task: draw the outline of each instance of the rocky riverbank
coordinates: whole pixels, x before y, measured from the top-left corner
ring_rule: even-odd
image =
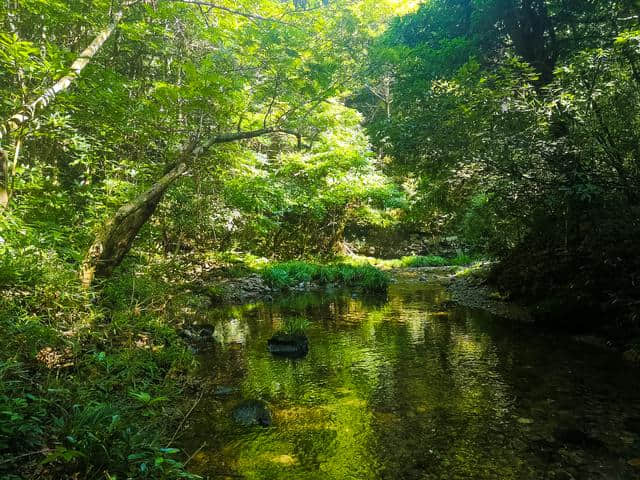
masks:
[[[533,322],[532,315],[522,306],[508,301],[496,290],[487,284],[486,276],[490,263],[476,265],[472,268],[455,266],[433,267],[401,268],[392,270],[393,277],[398,281],[417,281],[427,283],[437,283],[445,286],[450,295],[450,302],[466,307],[481,309],[507,319],[526,322]]]
[[[490,264],[479,264],[472,269],[461,267],[434,267],[403,269],[396,271],[395,275],[399,278],[409,275],[423,282],[437,282],[443,284],[447,289],[450,295],[450,301],[461,306],[484,310],[503,318],[519,322],[532,323],[536,320],[532,310],[526,306],[509,300],[487,281],[487,276]],[[636,345],[623,342],[604,333],[586,331],[569,336],[573,341],[598,348],[602,350],[617,351],[628,361],[635,364],[640,364],[640,348]],[[547,323],[543,328],[551,328]]]

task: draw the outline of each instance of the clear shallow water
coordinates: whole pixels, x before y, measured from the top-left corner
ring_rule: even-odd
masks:
[[[640,469],[628,463],[640,457],[640,373],[609,353],[550,334],[540,333],[531,327],[497,319],[485,313],[461,308],[444,311],[436,305],[447,299],[445,291],[439,285],[426,285],[407,278],[392,286],[387,298],[367,298],[344,292],[300,295],[274,303],[212,311],[209,321],[215,325],[215,344],[201,357],[201,374],[220,387],[233,387],[231,395],[204,397],[191,417],[183,445],[190,453],[205,445],[191,460],[190,469],[206,478],[289,479],[640,479]],[[302,315],[310,319],[308,356],[295,360],[272,357],[266,350],[267,339],[281,326],[283,317]],[[241,427],[231,422],[231,409],[243,399],[262,399],[268,403],[275,419],[272,427]]]

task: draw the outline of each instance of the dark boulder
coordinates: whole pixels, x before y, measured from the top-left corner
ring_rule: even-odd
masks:
[[[204,339],[212,337],[214,332],[214,326],[209,324],[200,324],[202,325],[197,325],[195,326],[198,331],[200,337]]]
[[[594,450],[600,449],[604,447],[604,443],[599,439],[579,428],[571,426],[567,427],[562,426],[555,429],[553,436],[560,444],[573,446]]]
[[[292,358],[300,358],[306,356],[309,350],[308,339],[304,334],[296,334],[276,333],[272,338],[268,340],[268,349],[271,354]]]
[[[197,341],[205,340],[209,339],[213,337],[214,330],[214,326],[209,324],[193,324],[182,329],[177,332],[179,336],[186,340]]]
[[[232,417],[235,422],[243,426],[252,426],[256,425],[263,426],[270,426],[272,423],[272,415],[266,403],[260,400],[245,400],[237,405],[233,410]]]
[[[180,329],[177,333],[188,345],[189,349],[194,353],[210,350],[214,347],[213,335],[214,333],[214,326],[207,324],[193,324]]]
[[[455,301],[451,300],[447,300],[439,303],[436,307],[446,310],[452,309],[458,307],[458,305]]]

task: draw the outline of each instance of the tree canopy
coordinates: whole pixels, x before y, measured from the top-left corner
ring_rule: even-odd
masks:
[[[150,458],[164,458],[161,421],[140,428],[154,433],[139,438],[115,425],[120,411],[132,422],[145,422],[122,398],[152,402],[136,389],[140,381],[162,399],[173,374],[192,368],[193,358],[178,338],[176,318],[194,309],[174,300],[186,291],[219,301],[218,286],[206,285],[244,274],[264,275],[277,290],[311,283],[354,285],[361,281],[384,291],[390,279],[369,265],[354,266],[338,262],[365,262],[396,267],[442,266],[446,255],[463,264],[472,256],[490,260],[487,280],[506,296],[529,305],[537,318],[557,326],[588,321],[616,331],[638,333],[640,268],[640,2],[633,0],[9,0],[0,3],[0,290],[0,324],[7,333],[0,350],[0,385],[0,467],[34,455],[24,474],[62,475],[152,478],[138,466],[134,444]],[[64,359],[73,353],[79,374],[52,375],[41,366],[43,356]],[[182,464],[157,468],[157,478],[189,478]],[[88,398],[86,409],[51,413],[78,395]],[[98,419],[85,436],[74,434],[86,418]],[[104,383],[104,396],[80,381],[79,377]],[[159,338],[152,349],[140,339]],[[48,456],[41,465],[34,459],[43,452]]]

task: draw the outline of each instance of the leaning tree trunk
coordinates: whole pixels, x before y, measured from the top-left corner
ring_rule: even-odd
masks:
[[[89,46],[78,56],[65,75],[49,88],[40,96],[30,103],[23,105],[19,111],[7,120],[0,124],[0,141],[5,136],[19,128],[33,119],[37,114],[41,110],[48,106],[55,98],[60,93],[67,90],[113,33],[123,16],[123,11],[121,10],[114,14],[112,20],[108,26],[98,34]]]
[[[10,166],[9,159],[7,154],[4,150],[0,148],[0,207],[4,208],[8,206],[9,202],[10,195],[9,186],[9,178]]]
[[[112,34],[123,16],[123,9],[114,14],[112,20],[108,26],[98,34],[88,47],[78,56],[65,75],[35,100],[22,106],[20,110],[7,120],[0,123],[0,142],[7,136],[33,120],[39,112],[48,106],[58,94],[68,89]],[[10,161],[6,152],[0,148],[0,207],[7,207],[10,195],[11,172],[15,169],[15,165],[11,165]],[[135,2],[128,2],[127,5],[133,4]]]
[[[187,164],[182,161],[177,164],[156,183],[129,203],[121,207],[111,219],[105,224],[88,251],[81,268],[81,278],[83,286],[87,287],[91,285],[95,276],[102,277],[107,277],[112,273],[113,269],[119,265],[124,257],[129,251],[138,233],[142,227],[153,214],[168,188],[172,182],[186,172]]]
[[[193,141],[184,149],[178,160],[162,178],[146,191],[137,197],[131,202],[121,207],[111,219],[107,221],[89,249],[81,267],[80,276],[84,287],[88,288],[96,277],[108,277],[129,251],[138,233],[142,227],[153,214],[168,188],[173,182],[187,171],[190,162],[216,144],[227,143],[274,133],[283,133],[298,136],[299,133],[284,129],[272,128],[265,128],[259,130],[229,133],[211,137],[200,143]]]

